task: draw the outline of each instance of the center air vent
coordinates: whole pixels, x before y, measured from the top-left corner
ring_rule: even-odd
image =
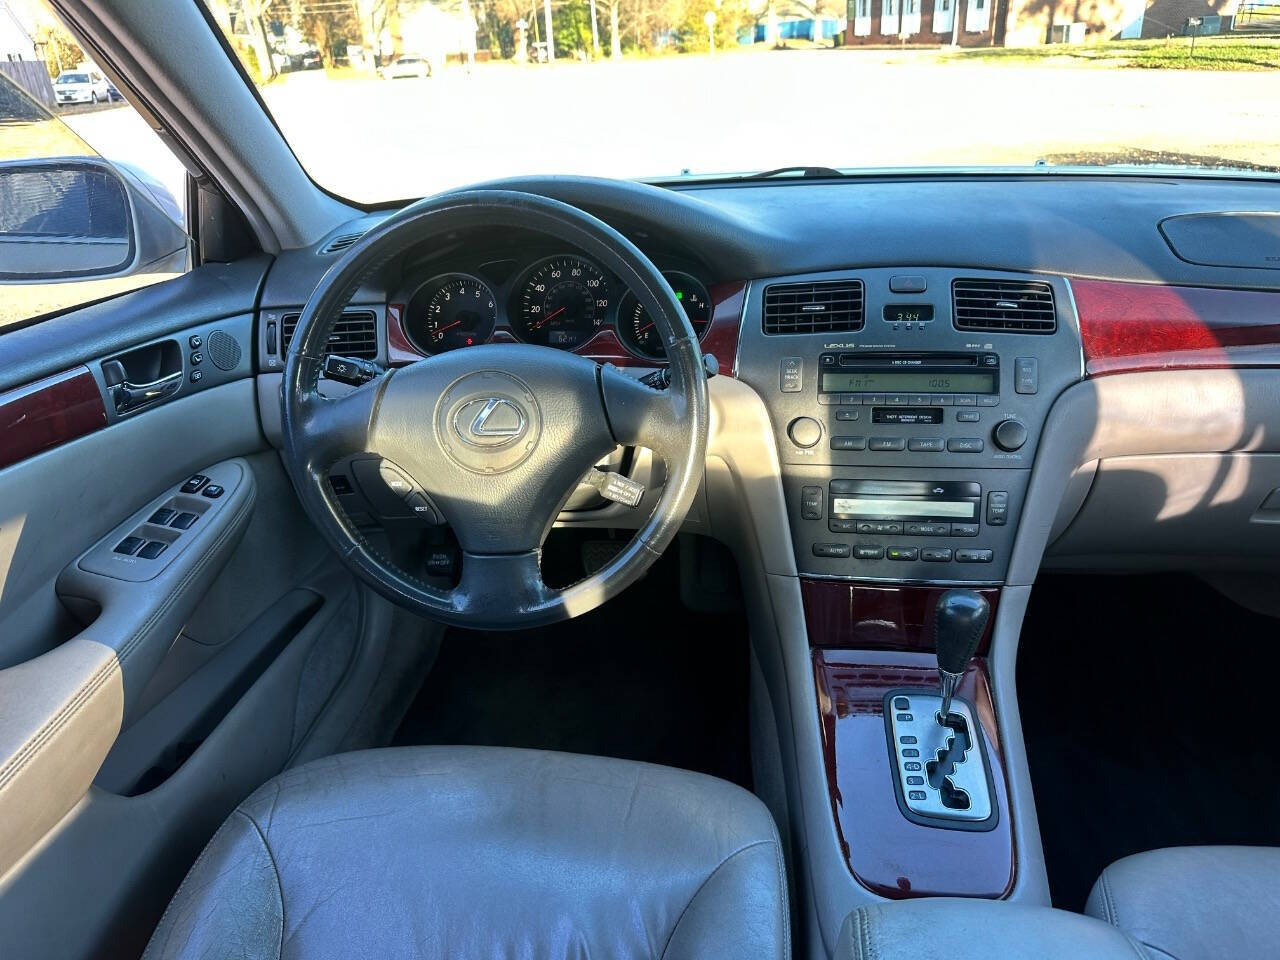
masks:
[[[328,242],[320,251],[321,254],[329,254],[339,252],[346,249],[352,245],[363,236],[363,232],[341,235]]]
[[[371,311],[345,312],[336,324],[328,339],[326,352],[330,354],[372,360],[377,358],[377,316]],[[289,313],[281,317],[282,333],[282,356],[288,347],[300,317],[300,313]]]
[[[763,330],[765,334],[790,334],[856,331],[864,326],[864,298],[862,280],[838,280],[808,283],[775,284],[764,288]]]
[[[1052,333],[1057,327],[1052,287],[1048,283],[1035,281],[1013,281],[982,279],[954,279],[952,287],[954,326],[962,330],[1033,333]]]

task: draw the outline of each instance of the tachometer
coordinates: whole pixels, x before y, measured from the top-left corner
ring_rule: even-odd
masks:
[[[492,335],[496,321],[496,299],[488,286],[475,277],[460,273],[449,273],[434,278],[419,288],[409,301],[406,310],[407,333],[420,350],[430,353],[439,353],[484,342]]]
[[[625,345],[637,354],[650,359],[665,359],[665,350],[661,336],[652,318],[634,295],[629,290],[620,304],[618,319],[618,335]],[[710,297],[705,287],[693,277],[684,273],[672,271],[663,274],[681,303],[697,337],[701,339],[710,323],[712,310]]]
[[[527,277],[519,293],[519,308],[515,326],[518,336],[526,342],[572,350],[589,339],[601,328],[610,304],[608,283],[600,269],[588,260],[574,256],[557,256],[541,263]]]

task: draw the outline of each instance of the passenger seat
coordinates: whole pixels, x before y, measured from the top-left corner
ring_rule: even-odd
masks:
[[[1200,846],[1162,849],[1127,857],[1107,867],[1094,885],[1085,912],[1106,921],[1146,946],[1154,958],[1177,960],[1248,960],[1280,957],[1280,848],[1229,846]]]

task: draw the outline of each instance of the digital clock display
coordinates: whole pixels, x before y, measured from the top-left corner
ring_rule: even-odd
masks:
[[[883,317],[885,322],[896,323],[922,323],[932,321],[934,317],[934,307],[930,304],[892,304],[884,306]]]

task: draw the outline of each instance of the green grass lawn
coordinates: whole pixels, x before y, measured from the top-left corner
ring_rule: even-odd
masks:
[[[1056,44],[1030,48],[985,48],[944,53],[940,59],[952,62],[997,62],[1023,65],[1050,62],[1059,64],[1069,60],[1085,65],[1116,67],[1237,71],[1258,71],[1280,67],[1280,39],[1265,39],[1250,37],[1197,37],[1193,57],[1190,38],[1176,37],[1170,40],[1117,41],[1079,45]]]

